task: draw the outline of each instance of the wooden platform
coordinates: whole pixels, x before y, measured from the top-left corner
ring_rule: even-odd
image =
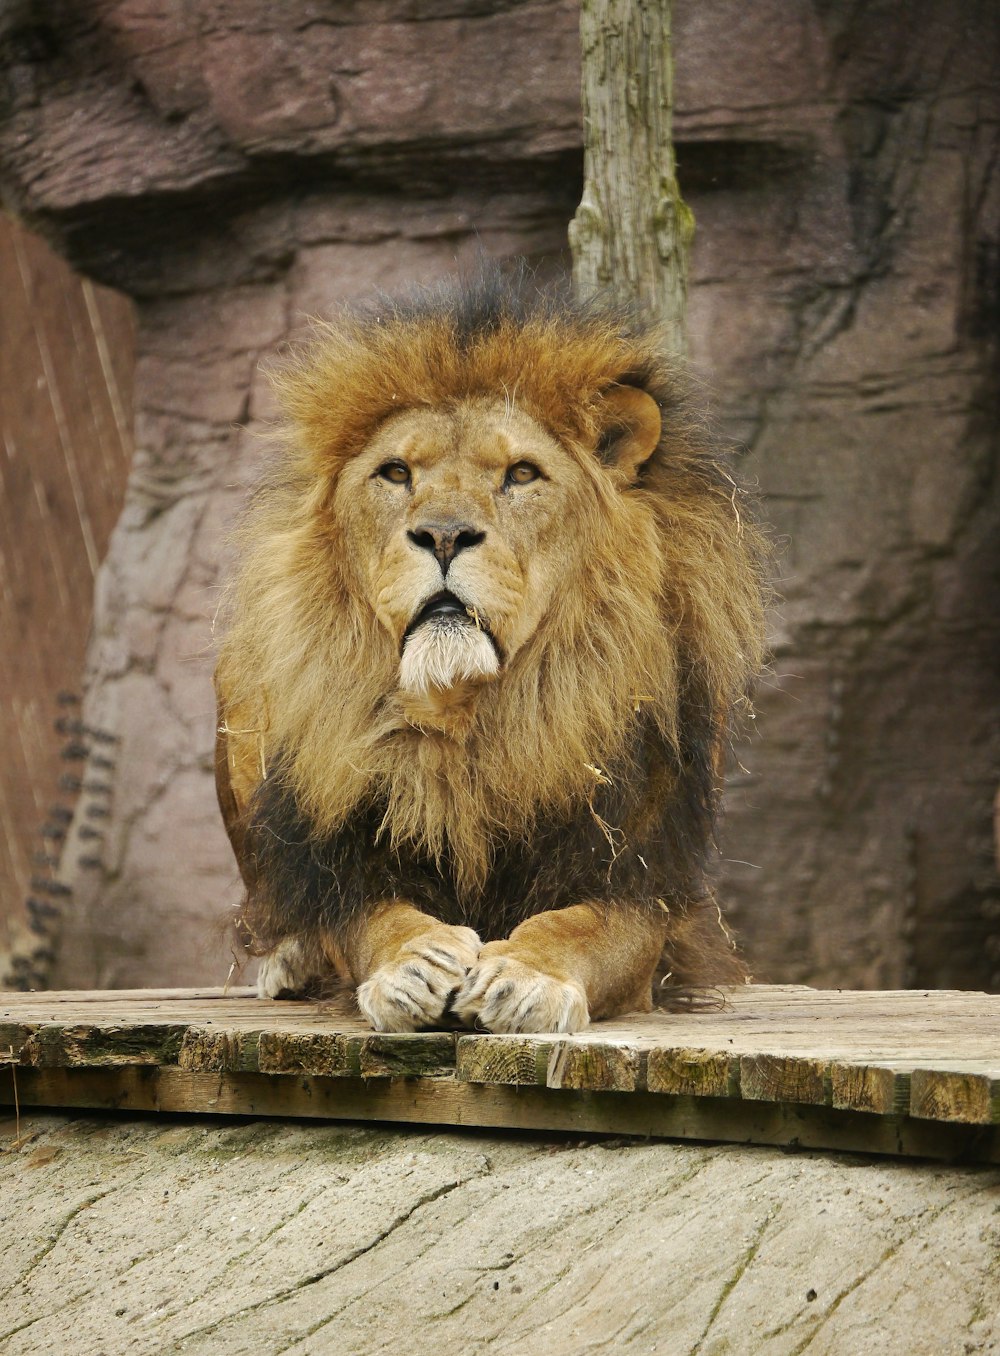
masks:
[[[258,1001],[247,991],[194,990],[0,994],[0,1105],[300,1117],[552,1130],[765,1144],[1000,1162],[1000,996],[945,991],[851,992],[788,986],[751,986],[727,991],[724,1009],[671,1015],[656,1013],[600,1023],[575,1036],[510,1036],[457,1032],[381,1035],[368,1030],[345,998],[327,1003]]]

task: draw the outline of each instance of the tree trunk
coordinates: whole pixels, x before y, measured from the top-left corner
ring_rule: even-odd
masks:
[[[582,299],[609,289],[620,302],[633,303],[661,318],[673,350],[683,353],[689,251],[694,225],[692,214],[682,200],[676,180],[672,138],[671,0],[583,0],[581,11],[582,84],[585,183],[581,203],[569,229],[576,292]]]

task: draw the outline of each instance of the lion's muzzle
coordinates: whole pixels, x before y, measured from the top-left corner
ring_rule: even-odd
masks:
[[[486,624],[475,610],[449,591],[442,591],[428,599],[418,611],[404,633],[400,671],[400,685],[404,690],[423,695],[436,690],[446,690],[465,683],[478,683],[496,676],[500,668],[500,657],[497,645]]]
[[[415,630],[426,622],[453,617],[469,617],[469,610],[466,604],[454,594],[446,589],[430,597],[421,607],[407,627],[403,639],[404,645]]]

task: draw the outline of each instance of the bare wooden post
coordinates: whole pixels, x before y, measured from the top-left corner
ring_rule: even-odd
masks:
[[[683,354],[688,254],[694,227],[693,216],[681,198],[676,179],[672,137],[671,0],[581,0],[582,97],[584,122],[585,180],[582,200],[569,230],[576,294],[583,299],[607,289],[620,301],[635,303],[663,321],[672,348]]]

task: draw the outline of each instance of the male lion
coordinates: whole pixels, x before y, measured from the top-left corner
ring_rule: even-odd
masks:
[[[739,981],[745,974],[702,879],[717,803],[720,748],[762,656],[761,540],[731,475],[686,406],[679,376],[650,329],[619,313],[539,294],[524,280],[489,271],[472,283],[346,314],[276,379],[288,420],[286,447],[250,508],[216,679],[219,702],[217,773],[220,804],[248,892],[242,918],[251,949],[262,954],[261,996],[293,991],[333,972],[356,986],[359,1009],[376,1029],[402,1031],[456,1021],[497,1031],[576,1031],[595,1018],[651,1008],[651,985],[659,965],[677,987]]]

